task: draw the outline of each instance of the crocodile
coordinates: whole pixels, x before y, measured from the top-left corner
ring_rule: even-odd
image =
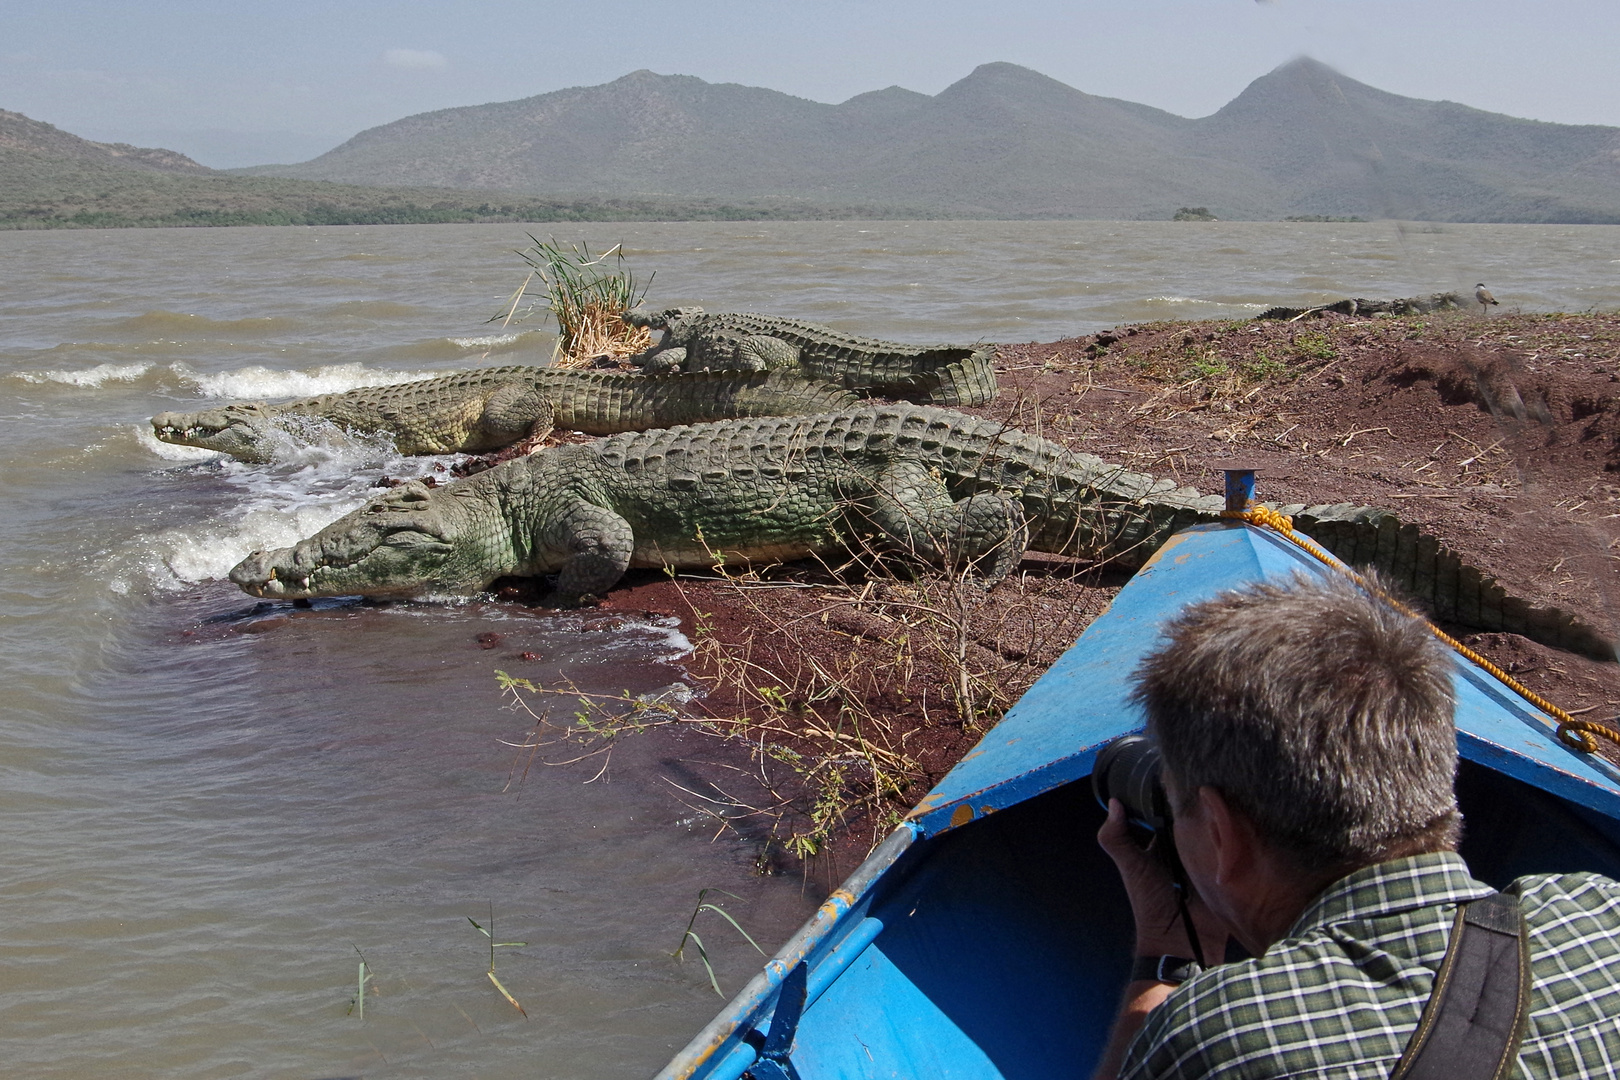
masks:
[[[628,312],[622,316],[629,324],[663,332],[659,343],[629,359],[649,371],[682,370],[792,370],[809,379],[833,383],[858,392],[938,406],[977,406],[991,402],[997,393],[993,346],[911,345],[861,337],[796,319],[745,313],[709,313],[698,307],[679,307],[657,312]]]
[[[537,445],[554,427],[597,435],[736,417],[816,413],[859,404],[851,392],[779,372],[737,372],[649,375],[626,372],[568,370],[530,366],[502,366],[393,385],[360,388],[278,404],[236,403],[194,413],[165,412],[150,419],[157,440],[215,450],[255,464],[274,460],[288,433],[311,421],[328,421],[351,433],[391,433],[396,450],[404,454],[484,453],[518,444]]]
[[[1401,298],[1390,300],[1371,300],[1363,298],[1351,298],[1306,308],[1279,306],[1270,308],[1255,316],[1256,320],[1296,321],[1306,317],[1318,317],[1326,312],[1356,316],[1425,314],[1438,311],[1459,309],[1459,295],[1454,292],[1444,292],[1422,297]]]
[[[252,553],[230,572],[230,579],[253,596],[290,599],[346,595],[403,597],[478,592],[500,577],[557,574],[556,603],[581,604],[613,587],[628,569],[779,561],[869,547],[923,556],[931,562],[969,562],[987,584],[1007,574],[1029,549],[1138,566],[1172,534],[1189,525],[1220,520],[1224,499],[1119,467],[987,419],[932,407],[893,405],[790,418],[743,419],[618,435],[589,443],[551,447],[440,488],[414,481],[377,498],[292,547]],[[1529,606],[1426,534],[1383,510],[1339,504],[1280,507],[1303,532],[1351,564],[1376,566],[1397,586],[1430,605],[1438,618],[1475,628],[1520,633],[1550,645],[1613,660],[1614,651],[1602,635],[1563,611]]]

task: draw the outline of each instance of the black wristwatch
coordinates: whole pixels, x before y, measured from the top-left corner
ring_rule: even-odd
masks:
[[[1198,974],[1204,969],[1192,959],[1168,955],[1163,956],[1144,956],[1135,958],[1131,971],[1131,981],[1156,981],[1174,984],[1180,984]]]

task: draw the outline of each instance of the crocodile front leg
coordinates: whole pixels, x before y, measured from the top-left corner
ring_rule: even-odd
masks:
[[[936,562],[971,565],[980,575],[987,587],[1002,579],[1019,564],[1027,548],[1029,537],[1021,502],[1001,493],[980,493],[953,502],[944,482],[919,461],[893,462],[879,474],[871,496],[860,503],[861,516],[878,528],[891,548]]]
[[[639,363],[647,374],[655,374],[670,373],[685,370],[688,352],[685,347],[676,346],[668,348],[659,348],[632,358],[632,362]]]
[[[802,350],[790,343],[767,335],[752,335],[742,341],[737,349],[738,361],[737,366],[750,371],[775,370],[797,370]]]
[[[479,422],[480,448],[486,445],[496,448],[512,446],[527,454],[538,448],[553,429],[557,406],[531,382],[514,382],[496,388],[486,399]]]
[[[560,606],[577,606],[605,593],[620,580],[628,567],[634,550],[634,535],[630,523],[613,511],[579,498],[550,518],[536,537],[536,548],[561,553],[563,560],[553,601]]]

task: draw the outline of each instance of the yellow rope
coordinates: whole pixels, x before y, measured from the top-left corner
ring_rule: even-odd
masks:
[[[1596,753],[1600,748],[1594,736],[1600,736],[1620,745],[1620,731],[1600,722],[1578,719],[1525,687],[1493,663],[1425,620],[1431,631],[1437,638],[1492,675],[1532,705],[1557,721],[1556,737],[1566,746],[1587,753]],[[1269,528],[1326,564],[1342,570],[1364,588],[1406,615],[1416,618],[1423,617],[1395,598],[1375,588],[1363,577],[1343,565],[1311,541],[1294,533],[1291,518],[1267,507],[1257,506],[1245,511],[1224,510],[1220,517],[1244,521],[1253,525]]]

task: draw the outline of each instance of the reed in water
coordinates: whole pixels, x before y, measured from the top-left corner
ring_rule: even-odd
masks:
[[[652,278],[642,285],[626,265],[621,243],[594,257],[587,244],[563,245],[553,240],[542,242],[530,234],[531,246],[517,252],[531,268],[522,285],[516,290],[502,319],[504,325],[510,323],[536,277],[545,289],[546,304],[558,327],[558,341],[552,360],[554,366],[568,368],[587,367],[600,358],[616,361],[647,349],[652,343],[651,331],[625,323],[621,315],[640,303]]]

